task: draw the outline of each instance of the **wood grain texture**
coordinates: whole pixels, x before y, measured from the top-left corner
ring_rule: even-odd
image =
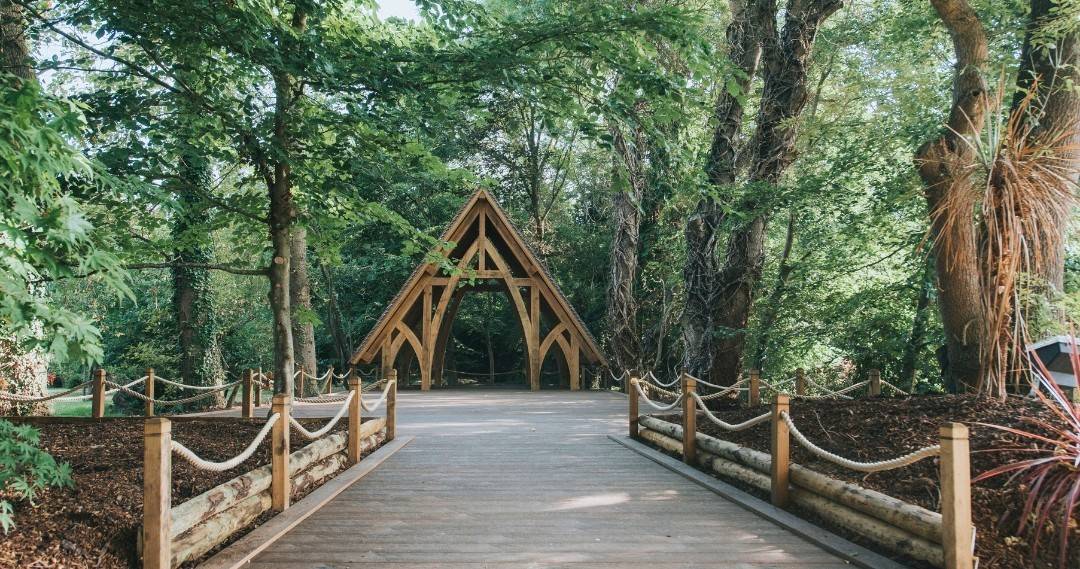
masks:
[[[398,399],[401,434],[416,436],[414,441],[252,559],[250,568],[464,567],[566,567],[675,568],[846,567],[844,561],[801,538],[606,438],[626,428],[626,401],[618,394],[583,392],[459,391],[401,393]],[[315,416],[320,407],[302,409]]]

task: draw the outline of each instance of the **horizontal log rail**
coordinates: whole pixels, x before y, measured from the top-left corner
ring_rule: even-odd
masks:
[[[728,424],[712,415],[696,392],[698,382],[685,375],[676,402],[683,404],[681,425],[639,414],[640,399],[645,396],[637,377],[628,376],[629,430],[631,436],[646,440],[667,451],[681,455],[686,463],[695,464],[769,493],[774,504],[780,507],[799,506],[894,551],[946,569],[972,569],[974,565],[974,527],[971,520],[970,464],[967,427],[957,422],[942,426],[939,445],[925,448],[894,459],[868,463],[852,461],[821,449],[799,432],[790,415],[790,396],[781,393],[776,395],[771,412],[736,425]],[[940,456],[941,512],[937,513],[859,486],[831,478],[790,461],[790,446],[793,433],[796,442],[821,459],[856,471],[871,472],[903,467],[929,457]],[[770,452],[766,454],[696,432],[698,410],[728,430],[740,430],[770,423]]]
[[[363,453],[394,437],[396,417],[396,371],[390,370],[380,400],[371,409],[385,403],[387,416],[362,423],[362,379],[354,373],[349,380],[349,391],[337,413],[320,429],[309,432],[291,418],[292,396],[284,394],[274,395],[272,411],[263,429],[240,455],[221,462],[206,461],[172,438],[172,421],[164,418],[146,418],[144,430],[144,517],[140,540],[144,569],[171,569],[201,556],[268,510],[283,511],[289,507],[292,497],[303,488],[319,484],[343,467],[356,464]],[[174,452],[201,470],[224,471],[237,467],[251,456],[266,436],[271,437],[271,463],[243,474],[175,507],[171,507],[172,457]],[[244,402],[249,412],[253,404],[254,372],[247,372],[243,378]],[[293,428],[314,441],[299,451],[290,452],[290,432]],[[346,433],[329,433],[347,413],[348,429]]]

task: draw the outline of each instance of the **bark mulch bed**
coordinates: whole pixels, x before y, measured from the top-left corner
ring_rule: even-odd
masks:
[[[0,535],[0,568],[72,568],[135,569],[141,566],[136,551],[136,541],[142,520],[143,424],[142,420],[114,420],[95,423],[37,424],[43,447],[58,460],[69,463],[73,471],[74,488],[49,489],[41,493],[34,506],[23,502],[15,504],[15,529],[5,536]],[[204,458],[216,461],[225,460],[242,452],[262,427],[262,422],[192,421],[173,421],[173,437]],[[174,455],[172,501],[174,506],[241,474],[269,463],[270,441],[268,436],[253,456],[236,468],[223,472],[200,471]],[[327,419],[299,419],[307,429],[322,427]],[[291,438],[292,451],[298,450],[311,442],[294,434]],[[268,511],[252,527],[273,516]],[[339,431],[348,428],[343,420],[334,430]],[[247,531],[237,533],[230,541],[237,539]],[[294,501],[303,496],[294,494]]]
[[[820,447],[850,459],[865,461],[889,459],[938,442],[938,427],[948,422],[963,422],[971,429],[972,477],[1004,463],[1031,458],[1032,454],[1005,450],[1030,444],[1009,433],[979,425],[983,423],[1033,430],[1026,418],[1052,419],[1050,412],[1037,401],[1015,397],[1001,403],[967,396],[916,396],[907,398],[864,398],[852,400],[793,400],[790,414],[801,432]],[[983,481],[973,486],[973,517],[977,530],[977,551],[981,567],[1000,569],[1057,567],[1057,536],[1045,535],[1040,542],[1038,559],[1033,561],[1030,537],[1016,535],[1020,512],[1027,494],[1018,484],[1009,484],[1007,476]],[[928,459],[901,469],[867,474],[849,470],[818,459],[792,440],[792,460],[824,474],[870,488],[935,511],[940,511],[938,460]],[[699,432],[767,453],[770,446],[768,425],[764,425],[733,433],[721,430],[704,417],[698,417]],[[747,409],[727,400],[711,402],[715,414],[733,424],[768,411],[767,405]],[[1073,517],[1068,568],[1080,567],[1080,518]],[[870,544],[834,526],[836,532],[864,545]],[[761,491],[736,483],[747,491],[767,499]],[[806,518],[828,525],[807,512],[798,512]],[[678,423],[679,415],[660,417]],[[902,559],[916,567],[919,563]]]

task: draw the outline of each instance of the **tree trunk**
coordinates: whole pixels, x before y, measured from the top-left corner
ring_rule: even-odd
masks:
[[[34,74],[29,57],[29,51],[25,33],[26,22],[24,16],[22,7],[10,0],[0,0],[0,72],[6,72],[24,80],[34,80]]]
[[[816,0],[806,3],[791,0],[785,13],[783,31],[777,35],[775,18],[761,18],[762,39],[766,61],[763,92],[757,120],[758,125],[749,176],[749,183],[772,187],[779,184],[785,171],[795,159],[798,120],[809,98],[808,79],[814,41],[821,24],[842,6],[842,0]],[[715,383],[728,386],[737,380],[742,371],[742,360],[746,342],[746,330],[754,299],[754,289],[760,279],[765,259],[765,241],[769,212],[760,210],[762,205],[754,198],[741,207],[744,211],[757,212],[749,221],[736,227],[729,236],[724,265],[717,280],[714,324],[719,335],[712,363],[712,377]]]
[[[352,346],[351,338],[344,328],[340,307],[338,303],[334,278],[332,269],[325,263],[319,264],[325,282],[327,306],[327,323],[333,337],[337,358],[337,370],[347,370],[349,366],[349,360],[351,356]]]
[[[793,211],[789,216],[784,246],[779,264],[776,280],[764,306],[759,326],[759,332],[752,360],[752,367],[764,372],[772,336],[772,330],[779,315],[780,305],[785,294],[790,276],[795,267],[790,258],[793,247],[796,224],[796,218]]]
[[[686,372],[702,378],[711,377],[715,335],[713,316],[717,297],[715,279],[720,265],[717,255],[717,233],[722,220],[721,210],[714,196],[709,194],[700,198],[687,221],[685,232],[687,252],[683,271],[686,297],[683,321],[683,336],[684,350],[683,367]],[[720,190],[734,184],[740,145],[738,140],[744,116],[743,97],[748,93],[759,63],[761,52],[761,28],[767,20],[775,18],[775,6],[768,0],[731,0],[732,19],[726,34],[728,56],[733,66],[742,71],[734,77],[739,92],[734,94],[728,89],[723,89],[716,105],[715,116],[717,123],[713,136],[706,172],[711,186]]]
[[[294,346],[294,356],[297,366],[304,371],[307,377],[314,377],[318,375],[314,331],[310,281],[308,271],[306,228],[301,225],[293,225],[290,236],[290,268],[289,272],[290,288],[290,304],[292,315],[292,330]],[[319,389],[315,382],[306,382],[302,388],[307,392],[299,395],[303,396],[314,394]]]
[[[616,157],[613,166],[613,215],[615,224],[610,255],[610,279],[608,291],[607,315],[615,364],[619,370],[640,369],[642,348],[638,327],[638,306],[635,289],[639,265],[638,253],[642,211],[641,206],[646,182],[643,171],[642,156],[644,141],[641,128],[634,128],[632,141],[627,141],[621,128],[614,124],[610,128]]]
[[[1012,105],[1013,112],[1020,110],[1025,95],[1035,84],[1038,99],[1028,110],[1028,118],[1033,124],[1032,136],[1040,142],[1056,147],[1055,158],[1059,161],[1055,165],[1075,187],[1080,177],[1080,97],[1076,86],[1080,81],[1080,33],[1072,22],[1061,20],[1076,19],[1075,11],[1067,9],[1054,10],[1059,3],[1052,0],[1032,0],[1028,26],[1022,51],[1016,91]],[[1051,295],[1064,291],[1065,239],[1058,235],[1040,241],[1046,246],[1039,256],[1043,261],[1041,275],[1051,287]],[[1070,31],[1058,37],[1040,38],[1047,26],[1063,26]],[[1064,233],[1066,219],[1048,220],[1048,226],[1061,228]],[[1044,45],[1046,40],[1052,41],[1050,45]]]
[[[47,371],[48,357],[40,350],[27,350],[13,339],[0,337],[0,390],[32,397],[41,397],[47,394],[48,375]],[[10,73],[18,78],[13,88],[21,85],[20,81],[36,81],[31,64],[26,36],[26,24],[22,7],[8,0],[0,0],[0,69],[0,73]],[[36,415],[48,413],[49,405],[40,403],[33,404],[0,401],[0,415]],[[37,295],[45,294],[42,290],[32,290]],[[37,323],[34,331],[41,332],[41,326]]]
[[[911,331],[903,354],[899,379],[902,385],[906,385],[909,392],[914,393],[916,385],[916,372],[918,356],[925,344],[926,331],[928,319],[928,311],[933,283],[932,278],[932,264],[927,262],[924,269],[920,275],[919,289]]]
[[[983,75],[987,60],[987,40],[981,22],[966,0],[932,0],[933,5],[951,35],[957,60],[954,66],[953,99],[947,126],[936,139],[923,145],[916,154],[916,163],[925,188],[931,219],[932,254],[935,258],[939,305],[946,341],[946,360],[943,372],[947,386],[959,391],[977,387],[980,376],[980,351],[982,344],[982,317],[975,224],[976,193],[970,177],[974,156],[965,138],[976,136],[984,121],[988,103],[986,82]]]
[[[213,261],[210,246],[191,233],[199,230],[192,220],[201,213],[195,210],[199,201],[196,194],[209,187],[210,167],[206,160],[192,149],[179,159],[178,176],[181,185],[178,189],[178,201],[183,209],[177,215],[172,228],[174,242],[180,244],[174,253],[179,264],[171,269],[173,281],[173,308],[177,326],[179,354],[179,375],[182,382],[189,385],[220,385],[225,381],[219,342],[218,324],[215,317],[214,296],[209,270],[180,265],[185,263],[204,264]],[[223,400],[223,393],[211,400],[203,400],[203,406],[208,403],[220,404]]]
[[[273,259],[269,272],[270,287],[269,298],[274,324],[274,388],[276,394],[292,394],[294,390],[293,376],[295,365],[291,317],[290,264],[292,253],[292,231],[294,208],[291,184],[291,168],[287,161],[291,148],[290,119],[294,104],[301,94],[301,88],[290,73],[278,70],[273,73],[275,92],[274,128],[272,138],[275,157],[271,172],[266,175],[270,205],[268,218],[273,252]],[[299,32],[306,28],[306,14],[297,7],[293,15],[292,26]]]

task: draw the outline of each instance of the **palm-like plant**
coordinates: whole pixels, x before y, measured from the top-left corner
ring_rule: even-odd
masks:
[[[1037,453],[1035,457],[999,466],[977,476],[975,482],[1003,475],[1010,475],[1009,481],[1023,484],[1028,490],[1023,506],[1018,531],[1022,533],[1029,528],[1032,535],[1032,556],[1037,555],[1041,538],[1059,520],[1058,556],[1059,566],[1064,568],[1068,559],[1071,524],[1080,502],[1080,414],[1053,379],[1045,364],[1031,351],[1029,357],[1039,388],[1033,390],[1050,412],[1050,419],[1024,418],[1032,426],[1031,430],[997,425],[986,426],[1011,433],[1035,444],[1035,448],[1025,447],[1006,450]],[[1080,380],[1080,360],[1076,338],[1072,336],[1070,359],[1074,373]]]

